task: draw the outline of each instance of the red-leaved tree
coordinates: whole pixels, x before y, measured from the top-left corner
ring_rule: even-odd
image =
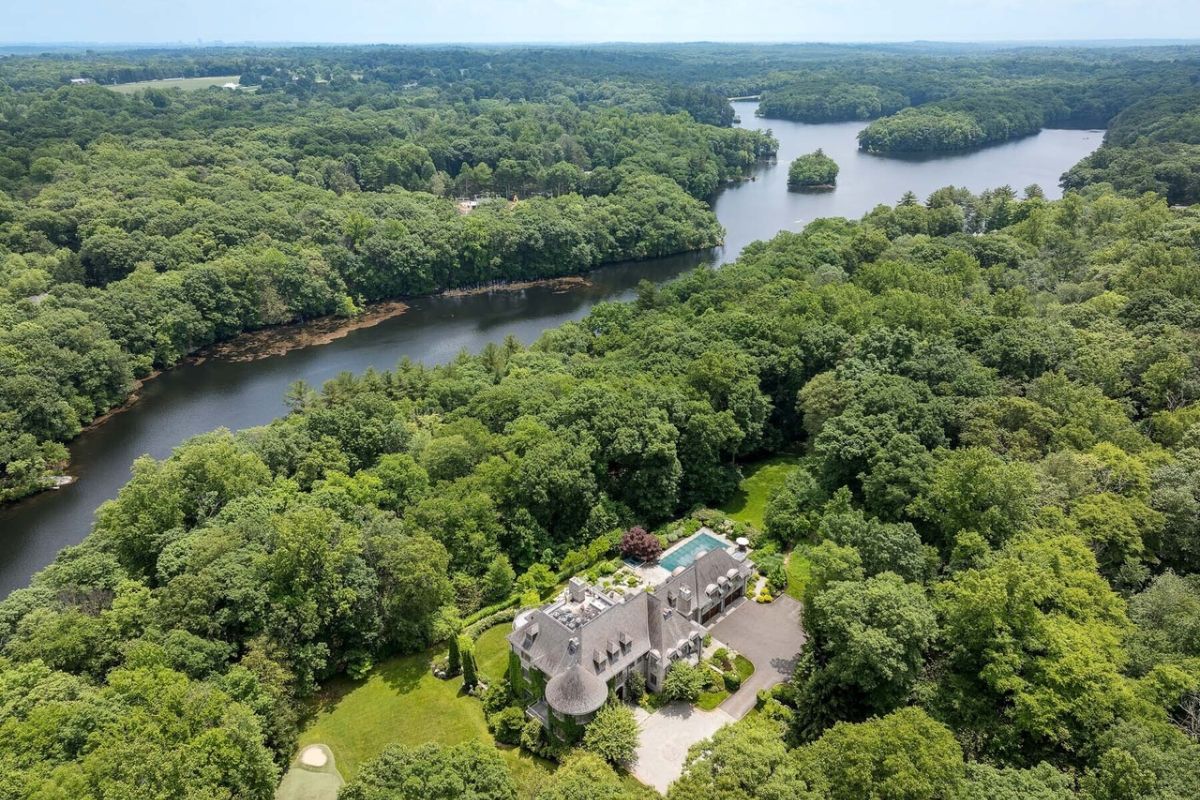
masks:
[[[626,531],[622,536],[619,547],[623,555],[633,557],[643,561],[650,561],[655,559],[662,553],[662,547],[657,537],[650,533],[640,526],[635,526]]]

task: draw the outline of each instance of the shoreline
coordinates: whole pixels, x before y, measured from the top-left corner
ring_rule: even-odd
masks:
[[[396,300],[371,303],[360,315],[348,318],[329,315],[308,320],[284,323],[241,333],[229,340],[204,346],[171,366],[154,370],[142,377],[134,379],[130,391],[122,402],[95,417],[66,443],[68,447],[82,435],[98,428],[116,416],[135,406],[142,398],[142,391],[147,384],[166,373],[185,366],[199,365],[210,359],[220,359],[238,363],[250,362],[285,355],[293,351],[326,345],[343,338],[356,331],[371,328],[407,312],[410,307],[405,301]],[[422,297],[464,297],[500,292],[522,291],[537,287],[552,287],[557,293],[591,285],[582,274],[561,277],[491,284],[474,287],[444,290],[433,294],[414,296],[410,300]],[[11,507],[29,498],[62,488],[76,482],[79,478],[70,471],[70,460],[48,477],[50,484],[13,500],[0,503],[0,507]]]

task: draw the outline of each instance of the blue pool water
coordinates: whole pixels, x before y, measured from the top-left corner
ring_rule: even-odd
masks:
[[[687,567],[696,559],[705,553],[725,546],[723,542],[707,533],[701,533],[672,551],[666,556],[660,559],[659,565],[672,572],[679,567]]]

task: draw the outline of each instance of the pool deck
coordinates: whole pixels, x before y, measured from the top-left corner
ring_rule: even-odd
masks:
[[[628,565],[630,569],[637,573],[640,578],[649,586],[659,586],[671,576],[671,571],[661,565],[662,559],[669,556],[695,539],[705,534],[721,543],[725,549],[736,554],[736,545],[720,534],[707,527],[702,527],[693,534],[673,544],[660,555],[657,562],[645,562],[637,566]]]

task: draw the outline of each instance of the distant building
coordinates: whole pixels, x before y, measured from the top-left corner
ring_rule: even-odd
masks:
[[[236,90],[239,88],[239,84],[232,82],[223,83],[221,88],[225,89]]]
[[[90,84],[94,81],[90,78],[80,77],[70,78],[70,83],[76,85]]]
[[[624,699],[630,675],[641,672],[650,691],[659,691],[669,666],[677,660],[699,661],[706,629],[703,624],[743,597],[752,566],[744,557],[736,558],[721,547],[700,555],[688,566],[675,571],[652,593],[644,590],[626,599],[611,596],[577,578],[572,578],[566,591],[550,604],[519,615],[508,638],[511,648],[509,678],[514,691],[528,703],[527,713],[560,738],[572,738],[613,695]]]

